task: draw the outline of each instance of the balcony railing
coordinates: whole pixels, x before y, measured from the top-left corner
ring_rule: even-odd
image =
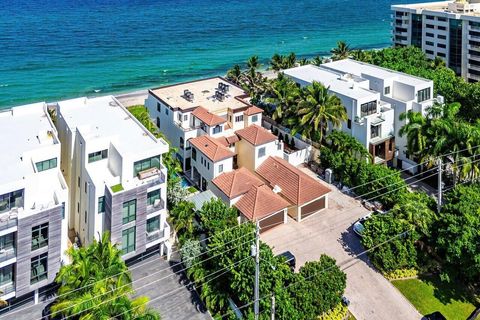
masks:
[[[12,247],[0,249],[0,262],[2,262],[13,258],[16,257],[16,251],[14,247],[12,245]]]
[[[147,232],[147,242],[152,242],[160,239],[167,238],[170,236],[170,227],[168,223],[166,222],[165,222],[162,230],[158,229],[151,232]]]
[[[15,283],[13,281],[8,283],[0,285],[0,292],[1,290],[0,296],[2,296],[6,295],[15,291]]]
[[[10,213],[4,213],[0,215],[0,230],[4,230],[9,228],[17,226],[18,220],[17,218],[19,213],[11,211]]]
[[[147,206],[147,214],[148,214],[161,210],[165,208],[165,204],[164,200],[160,198],[160,199],[157,199],[153,205],[151,205]],[[158,200],[158,202],[156,201]]]

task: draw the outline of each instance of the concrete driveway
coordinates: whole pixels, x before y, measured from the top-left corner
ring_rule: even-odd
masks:
[[[261,239],[272,247],[276,254],[289,250],[296,256],[297,269],[308,261],[317,260],[322,252],[336,259],[338,264],[347,273],[347,286],[345,295],[351,302],[349,309],[358,320],[383,320],[387,319],[412,320],[421,319],[421,315],[417,311],[396,288],[369,264],[366,255],[350,260],[364,250],[358,238],[351,229],[352,223],[369,212],[360,203],[345,195],[333,186],[329,186],[333,190],[329,196],[329,208],[299,223],[291,219],[285,224],[263,233]],[[306,168],[300,168],[305,172],[317,179],[311,171]]]

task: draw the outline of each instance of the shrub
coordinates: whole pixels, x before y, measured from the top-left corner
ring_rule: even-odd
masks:
[[[387,272],[384,273],[384,276],[389,280],[397,280],[416,277],[418,276],[418,270],[414,268],[407,268],[403,269],[398,269],[393,271]]]
[[[344,305],[341,303],[329,311],[318,317],[318,320],[344,320],[346,317],[348,312],[348,308]]]

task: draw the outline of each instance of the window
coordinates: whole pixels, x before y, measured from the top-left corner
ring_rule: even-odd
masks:
[[[161,110],[161,106],[159,102],[157,102],[157,111],[160,112]]]
[[[222,126],[218,125],[216,126],[215,126],[213,130],[213,134],[216,134],[222,132]]]
[[[427,44],[425,45],[434,46],[434,43],[430,41],[426,41],[425,43]]]
[[[210,168],[210,162],[208,162],[206,161],[208,171]]]
[[[258,155],[259,158],[263,157],[264,155],[265,157],[265,147],[261,147],[263,148],[259,148]]]
[[[379,137],[380,135],[380,125],[376,126],[371,126],[371,138]]]
[[[370,101],[372,102],[365,103],[361,105],[361,115],[362,117],[376,113],[377,109],[377,101]]]
[[[426,24],[426,28],[433,29],[435,28],[435,26],[431,24]]]
[[[47,270],[48,262],[48,255],[49,254],[45,253],[31,259],[31,279],[30,283],[33,284],[41,281],[47,279],[47,274],[48,268]]]
[[[14,208],[22,208],[24,205],[24,193],[23,189],[19,190],[0,195],[0,213],[8,212],[9,211]]]
[[[426,15],[426,19],[430,20],[434,20],[434,16],[428,15]]]
[[[252,118],[252,122],[257,122],[258,120],[258,115],[253,115]]]
[[[195,148],[192,148],[191,153],[192,158],[195,162],[197,159],[197,152]]]
[[[188,119],[188,115],[184,115],[184,121],[187,121]]]
[[[127,253],[135,251],[135,243],[136,233],[135,226],[132,227],[122,231],[122,254],[127,254]]]
[[[425,52],[428,54],[432,55],[435,53],[431,50],[426,50]]]
[[[84,223],[87,224],[87,212],[85,209],[84,214]]]
[[[182,114],[181,113],[177,113],[177,118],[179,122],[182,122]]]
[[[223,172],[223,164],[220,164],[218,168],[218,171],[219,173]]]
[[[77,183],[79,189],[80,187],[80,181],[81,183],[80,177],[77,177]]]
[[[14,277],[14,273],[13,268],[14,264],[11,264],[4,267],[0,268],[0,287],[5,285],[12,284],[13,282]]]
[[[54,168],[58,167],[57,166],[57,158],[52,158],[52,159],[41,161],[36,163],[37,172],[39,172]]]
[[[160,216],[156,216],[147,220],[147,222],[146,229],[148,233],[154,232],[160,229]]]
[[[445,58],[446,56],[446,54],[444,53],[439,52],[436,54],[440,57],[441,57]]]
[[[437,47],[439,48],[443,48],[446,49],[446,45],[445,44],[437,43]]]
[[[238,115],[240,116],[235,116],[235,122],[239,122],[243,121],[243,115]]]
[[[386,86],[388,87],[385,87],[384,91],[384,95],[389,95],[390,93],[390,86]]]
[[[79,211],[80,207],[79,202],[77,202],[77,213],[79,213]]]
[[[124,224],[128,223],[135,220],[136,218],[136,199],[134,199],[123,203],[122,222]]]
[[[424,101],[429,100],[431,98],[430,93],[430,88],[424,88],[426,89],[419,90],[417,94],[417,102],[420,103]]]
[[[184,149],[185,145],[184,143],[184,139],[185,138],[181,137],[179,139],[179,147],[180,149]]]
[[[61,208],[62,215],[62,219],[66,218],[65,217],[65,202],[62,202],[62,210]]]
[[[447,20],[447,18],[443,17],[437,17],[437,20],[442,22],[446,22]]]
[[[13,250],[15,247],[15,233],[10,233],[0,237],[0,250],[5,251],[9,250]]]
[[[157,128],[161,129],[160,128],[160,119],[158,116],[156,119],[156,124]]]
[[[147,206],[153,206],[155,203],[155,201],[160,199],[160,189],[158,189],[147,193]]]
[[[87,182],[85,182],[84,185],[84,190],[86,194],[87,192]]]
[[[91,153],[88,156],[88,163],[89,163],[97,161],[104,159],[106,159],[108,156],[108,151],[107,149],[105,150],[99,151]]]
[[[140,172],[144,171],[151,168],[155,168],[160,169],[160,155],[141,160],[134,163],[134,176],[135,176]]]
[[[439,39],[446,40],[446,35],[442,35],[438,34],[437,37]]]
[[[454,19],[450,19],[449,24],[449,60],[447,64],[450,68],[454,70],[457,75],[461,75],[462,63],[462,58],[464,57],[463,50],[463,24],[462,20]]]
[[[352,125],[351,119],[348,119],[347,122],[347,128],[350,129],[351,129],[351,123]]]
[[[438,26],[438,28],[437,26],[438,30],[442,30],[445,31],[446,29],[446,27],[442,26]]]
[[[33,226],[32,231],[31,250],[33,251],[48,245],[48,222],[37,226]]]
[[[426,35],[428,37],[429,37],[433,38],[434,36],[434,34],[432,33],[427,32]]]
[[[100,196],[98,199],[98,213],[104,213],[105,211],[105,198],[104,196]]]
[[[167,107],[165,107],[165,114],[168,115],[169,115],[169,111]]]

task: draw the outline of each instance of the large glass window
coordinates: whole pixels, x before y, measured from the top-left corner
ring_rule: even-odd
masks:
[[[462,59],[462,20],[458,19],[450,19],[449,24],[449,57],[448,66],[455,71],[457,75],[461,75]]]
[[[265,147],[261,147],[258,152],[258,157],[260,158],[265,156],[266,152],[266,151]]]
[[[128,201],[124,203],[123,204],[123,216],[122,214],[123,220],[123,224],[125,224],[135,220],[136,218],[136,199]]]
[[[195,161],[197,160],[197,153],[196,149],[192,147],[191,154],[192,159]]]
[[[149,206],[154,205],[155,201],[160,199],[160,189],[158,189],[147,193],[147,205]]]
[[[10,233],[0,237],[0,251],[6,251],[14,249],[15,245],[15,233]]]
[[[52,159],[41,161],[36,163],[37,172],[39,172],[54,168],[58,167],[57,166],[57,158],[52,158]]]
[[[122,253],[125,254],[135,251],[135,244],[136,232],[135,227],[135,226],[122,231]]]
[[[98,213],[102,213],[105,212],[105,198],[104,196],[100,196],[98,199]]]
[[[373,114],[377,112],[377,101],[370,101],[372,102],[365,103],[361,105],[361,117]]]
[[[160,155],[141,160],[134,163],[134,176],[135,176],[140,172],[151,168],[155,168],[160,169]]]
[[[31,259],[31,279],[30,283],[33,284],[43,280],[47,279],[47,273],[48,257],[47,252],[43,254],[38,256]]]
[[[88,156],[88,163],[89,163],[97,161],[104,159],[106,159],[108,156],[108,151],[107,149],[105,150],[99,151],[91,153]]]
[[[382,126],[378,125],[376,126],[371,126],[371,138],[379,137],[380,135],[380,127]]]
[[[222,132],[222,126],[218,125],[216,126],[215,126],[213,130],[213,134],[216,134]]]
[[[252,122],[257,122],[258,120],[258,115],[254,115],[253,117],[252,115]]]
[[[32,227],[32,251],[43,247],[48,245],[48,222],[46,223]]]
[[[7,285],[12,283],[14,278],[13,264],[11,264],[4,267],[0,268],[0,286],[2,286]]]
[[[419,90],[417,94],[417,99],[418,103],[429,100],[431,97],[430,88],[424,88],[426,89]]]
[[[411,45],[420,48],[422,48],[422,15],[420,14],[412,14],[412,18],[411,39]]]
[[[238,115],[240,116],[235,116],[235,122],[239,122],[243,121],[243,115]]]
[[[147,220],[146,231],[149,233],[156,231],[160,229],[160,216],[156,216]]]
[[[181,137],[179,139],[179,145],[180,149],[184,149],[185,145],[184,143],[184,139],[185,138]]]
[[[22,190],[18,190],[13,192],[5,193],[7,194],[0,195],[0,213],[8,212],[9,211],[14,208],[20,208],[24,206],[23,188]]]

